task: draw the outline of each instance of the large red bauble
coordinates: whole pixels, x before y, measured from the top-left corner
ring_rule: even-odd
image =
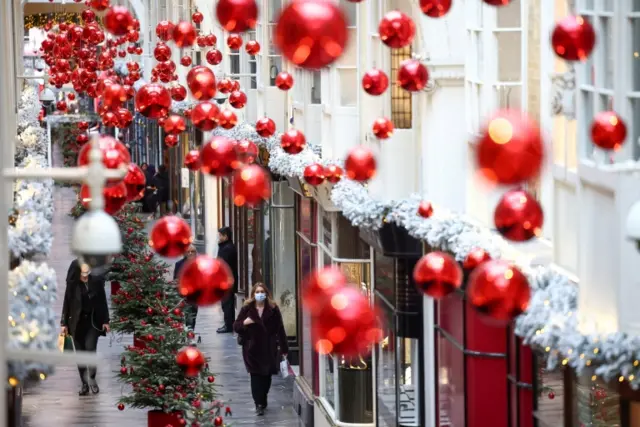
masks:
[[[290,129],[281,135],[280,145],[283,150],[287,153],[292,155],[300,153],[304,148],[306,144],[306,139],[304,134],[300,131],[296,129]]]
[[[206,36],[205,36],[207,44],[207,46],[215,46],[217,42],[217,38],[214,34],[210,34]]]
[[[95,22],[96,16],[95,12],[93,10],[89,9],[85,9],[81,14],[82,18],[86,25],[87,24],[93,22]]]
[[[592,26],[587,20],[580,16],[566,16],[557,23],[551,35],[551,42],[554,52],[561,58],[568,61],[584,61],[589,57],[596,43],[596,34]]]
[[[425,218],[430,218],[433,214],[433,210],[434,212],[433,205],[428,201],[424,200],[420,201],[420,202],[418,206],[417,213],[420,217]]]
[[[212,65],[217,65],[221,63],[223,58],[222,54],[219,50],[215,49],[211,49],[213,50],[208,51],[206,55],[206,59],[209,64]]]
[[[216,7],[216,15],[219,23],[227,32],[243,32],[256,27],[258,15],[258,8],[256,0],[219,0]]]
[[[385,72],[376,68],[366,71],[362,79],[362,86],[366,93],[370,94],[368,95],[379,96],[385,92],[389,85],[389,79]]]
[[[494,224],[502,236],[509,240],[519,242],[527,241],[541,234],[544,220],[543,210],[533,196],[523,190],[510,190],[503,195],[496,207],[494,213]]]
[[[190,117],[192,122],[195,127],[203,131],[209,131],[217,127],[218,123],[219,108],[211,102],[206,101],[198,104],[191,110]]]
[[[197,34],[195,29],[192,23],[187,21],[180,21],[174,28],[172,33],[172,37],[174,42],[179,48],[183,48],[192,46],[196,40]]]
[[[475,268],[469,279],[467,289],[467,297],[470,304],[480,312],[494,319],[502,321],[510,321],[525,311],[529,304],[531,293],[527,277],[516,267],[505,260],[491,260],[481,264]]]
[[[85,133],[81,133],[83,134],[78,134],[76,138],[76,142],[78,145],[82,145],[88,142],[89,140],[89,138],[87,134]]]
[[[85,121],[80,121],[82,122],[78,122],[78,129],[84,131],[88,130],[89,126],[89,123]]]
[[[348,40],[347,20],[339,7],[335,2],[308,0],[297,0],[283,7],[275,30],[275,43],[277,47],[288,60],[297,66],[308,69],[319,69],[329,65],[342,55]]]
[[[591,127],[591,136],[593,144],[602,149],[607,150],[618,150],[625,141],[627,134],[627,128],[622,118],[612,111],[605,111],[597,114],[593,119]]]
[[[201,168],[200,155],[200,150],[191,150],[185,155],[184,162],[184,166],[191,171],[197,171]]]
[[[148,83],[140,88],[137,93],[135,99],[136,110],[146,117],[155,119],[166,116],[171,105],[171,97],[169,92],[163,85],[155,83]]]
[[[107,31],[116,36],[122,36],[128,33],[128,31],[134,29],[133,22],[133,17],[127,8],[123,6],[113,6],[106,12],[104,19],[104,25]]]
[[[243,43],[243,41],[241,36],[237,34],[230,34],[227,39],[227,46],[232,50],[239,50]]]
[[[465,258],[462,264],[462,268],[466,274],[470,274],[476,267],[485,262],[491,260],[491,256],[483,249],[477,248],[470,251]]]
[[[229,96],[228,101],[231,106],[236,109],[243,109],[247,102],[247,97],[245,93],[241,91],[237,90],[234,90]]]
[[[98,144],[103,156],[102,161],[104,166],[109,169],[116,169],[122,166],[127,166],[131,161],[130,152],[122,142],[108,135],[100,135]],[[83,145],[78,154],[78,166],[89,166],[89,155],[92,144]]]
[[[181,296],[185,298],[187,302],[201,306],[205,306],[214,304],[220,301],[224,298],[232,291],[234,283],[234,277],[228,265],[222,260],[205,255],[198,255],[195,259],[188,261],[181,270],[178,281],[178,290]]]
[[[392,48],[401,48],[410,45],[415,37],[416,29],[414,21],[406,14],[398,10],[392,10],[385,14],[379,23],[378,31],[381,41],[388,46]]]
[[[305,309],[309,311],[312,316],[316,316],[320,314],[328,302],[328,300],[335,292],[343,287],[347,284],[347,279],[343,272],[337,266],[329,266],[317,270],[308,275],[304,280],[304,286],[302,294],[302,298]]]
[[[195,99],[202,100],[208,100],[214,97],[216,92],[216,81],[214,73],[207,67],[203,66],[196,66],[189,71],[186,78],[188,87]]]
[[[171,21],[166,21],[166,20],[158,23],[156,27],[156,34],[159,39],[165,42],[171,40],[175,26]]]
[[[365,355],[369,353],[372,345],[380,341],[383,335],[378,319],[379,314],[370,304],[368,298],[354,285],[341,287],[331,294],[320,316],[315,317],[312,323],[312,333],[316,351],[321,354],[333,353],[345,356],[352,356]]]
[[[238,141],[235,145],[236,151],[238,155],[238,161],[245,164],[253,164],[259,153],[259,150],[256,144],[248,140],[244,139]]]
[[[420,0],[419,4],[422,12],[426,15],[433,18],[438,18],[443,16],[448,13],[452,5],[452,0]]]
[[[304,179],[309,185],[316,186],[321,184],[325,181],[325,177],[324,168],[321,164],[317,163],[313,163],[305,167],[303,174]]]
[[[405,90],[412,92],[420,91],[428,84],[429,75],[427,67],[418,60],[408,59],[401,63],[397,73],[397,84]]]
[[[416,288],[425,294],[434,298],[441,298],[460,288],[463,282],[463,272],[456,260],[451,256],[446,253],[435,251],[422,256],[415,266],[413,272],[413,278]]]
[[[394,127],[393,122],[387,118],[379,118],[374,121],[372,128],[372,133],[379,139],[386,139],[393,135]]]
[[[127,192],[127,201],[129,202],[139,200],[143,197],[146,184],[146,178],[144,173],[140,167],[134,163],[130,163],[128,167],[128,171],[123,180],[124,185],[126,186]]]
[[[218,117],[218,125],[224,129],[230,129],[234,127],[237,123],[237,117],[235,113],[230,110],[226,109],[221,111]]]
[[[154,56],[157,61],[162,62],[168,61],[171,57],[171,51],[170,47],[166,44],[162,42],[159,42],[156,46],[154,50]]]
[[[165,145],[172,148],[178,145],[179,141],[178,135],[174,134],[169,134],[165,136],[164,141]]]
[[[178,84],[178,85],[171,87],[170,91],[171,97],[174,101],[182,101],[186,98],[187,94],[186,89],[184,86]]]
[[[240,165],[234,142],[234,141],[228,138],[220,136],[216,136],[207,143],[202,146],[200,153],[201,171],[207,174],[217,176],[224,176],[228,175]]]
[[[194,377],[198,375],[206,363],[206,360],[200,350],[192,346],[188,346],[181,349],[176,356],[176,362],[184,372],[185,375],[189,377]]]
[[[115,108],[118,107],[127,101],[127,95],[126,91],[122,85],[116,84],[108,84],[110,85],[105,85],[102,96],[104,106],[111,108]]]
[[[186,130],[186,124],[184,118],[180,116],[176,115],[171,115],[164,121],[163,128],[166,133],[171,134],[179,134]]]
[[[337,183],[338,182],[342,179],[343,173],[343,169],[340,167],[336,165],[327,165],[324,172],[327,181],[333,184]]]
[[[281,71],[276,77],[275,84],[275,86],[282,90],[286,91],[292,88],[294,81],[293,76],[289,73],[285,71]]]
[[[115,184],[108,185],[103,188],[104,210],[107,214],[114,215],[127,203],[127,189],[124,183],[120,182]],[[79,197],[82,204],[88,210],[92,198],[89,186],[85,184],[83,184],[80,189]]]
[[[476,162],[480,173],[491,182],[507,185],[513,185],[533,179],[539,174],[543,162],[544,150],[541,132],[537,123],[520,111],[510,110],[503,110],[497,112],[489,121],[482,132],[476,147]]]
[[[89,0],[89,6],[93,9],[99,11],[103,11],[110,7],[110,0]]]
[[[199,24],[204,21],[204,16],[201,12],[197,11],[192,14],[192,21],[197,24]]]
[[[255,40],[251,40],[246,43],[245,48],[247,54],[253,56],[257,55],[260,51],[261,47],[259,43]]]
[[[193,241],[192,233],[190,227],[186,221],[173,215],[169,215],[163,217],[154,224],[149,236],[149,246],[159,255],[164,257],[173,258],[183,256]]]
[[[221,93],[226,94],[230,93],[232,90],[232,82],[229,78],[224,78],[218,81],[218,89]]]
[[[350,150],[345,161],[345,170],[348,178],[360,182],[366,182],[375,176],[377,165],[376,159],[371,150],[363,146],[358,146]]]
[[[255,164],[244,166],[240,169],[236,170],[233,176],[232,189],[235,206],[241,206],[248,205],[250,208],[256,206],[271,196],[271,181],[268,173],[261,167]]]
[[[133,114],[126,108],[120,106],[115,113],[117,118],[117,122],[116,127],[122,129],[126,128],[132,124],[133,120]]]

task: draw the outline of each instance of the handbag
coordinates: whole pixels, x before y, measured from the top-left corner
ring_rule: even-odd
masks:
[[[289,363],[286,357],[282,356],[284,357],[280,363],[280,373],[282,378],[284,379],[288,377],[290,375],[289,370]]]
[[[237,344],[240,346],[244,346],[245,342],[246,344],[246,340],[245,338],[242,334],[238,334],[237,337]]]
[[[76,351],[74,342],[72,336],[68,334],[60,334],[58,337],[58,347],[61,352],[70,351],[76,352],[74,351]]]

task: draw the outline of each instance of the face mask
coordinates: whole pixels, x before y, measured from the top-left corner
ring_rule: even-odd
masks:
[[[256,293],[255,296],[255,300],[261,302],[262,302],[266,300],[266,294],[262,293]]]

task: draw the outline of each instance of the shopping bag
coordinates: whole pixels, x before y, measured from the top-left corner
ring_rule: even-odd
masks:
[[[285,356],[283,359],[280,363],[280,373],[282,378],[287,378],[289,375],[289,363]]]
[[[70,351],[74,352],[76,351],[75,346],[73,339],[71,335],[66,335],[64,338],[64,351]]]
[[[57,346],[62,353],[64,351],[65,341],[65,334],[59,334],[57,344]]]

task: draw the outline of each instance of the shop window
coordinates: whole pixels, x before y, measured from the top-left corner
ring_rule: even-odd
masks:
[[[412,129],[412,94],[394,83],[391,87],[391,118],[396,129]],[[396,81],[399,67],[402,62],[411,58],[411,46],[390,50],[391,66],[391,80]]]
[[[357,37],[357,4],[346,0],[340,0],[339,3],[347,18],[349,37],[347,45],[344,52],[336,62],[335,67],[338,77],[339,82],[338,86],[339,94],[339,106],[352,107],[357,105],[358,83],[357,68],[358,48]]]
[[[565,425],[567,415],[565,407],[566,398],[565,387],[566,375],[573,375],[560,369],[553,371],[546,370],[546,357],[541,353],[536,354],[535,383],[535,390],[534,417],[538,422],[538,427],[561,427]],[[568,408],[569,412],[573,408]]]
[[[279,12],[282,6],[282,0],[267,0],[267,13],[269,41],[268,52],[269,82],[269,86],[275,86],[276,77],[283,69],[282,57],[281,56],[273,43],[275,39],[275,29],[277,22]]]
[[[322,104],[322,82],[321,71],[312,71],[312,82],[311,93],[310,104]]]

